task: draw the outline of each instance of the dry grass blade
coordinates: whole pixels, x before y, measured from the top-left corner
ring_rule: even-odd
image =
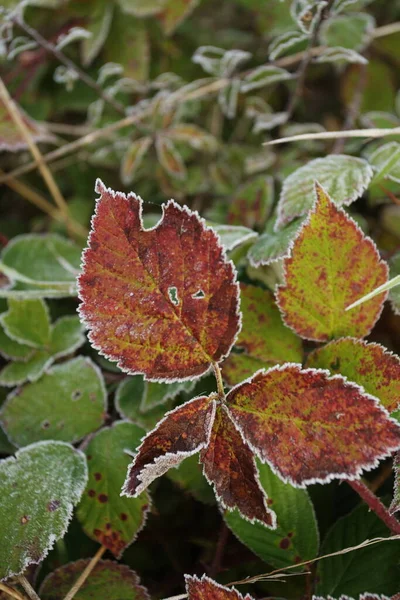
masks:
[[[377,138],[400,134],[400,127],[396,127],[394,128],[379,128],[363,129],[343,131],[333,131],[301,134],[277,139],[266,142],[262,145],[275,145],[289,142],[293,142],[305,140],[328,140],[342,138],[354,138],[358,137],[365,138]]]

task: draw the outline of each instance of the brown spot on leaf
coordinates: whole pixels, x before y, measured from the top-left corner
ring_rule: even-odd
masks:
[[[108,501],[108,497],[107,495],[102,493],[103,494],[99,494],[98,498],[99,502],[103,503],[107,503]]]
[[[20,520],[21,524],[24,525],[28,523],[30,519],[31,518],[27,515],[23,515]]]
[[[280,545],[280,548],[285,550],[289,548],[290,544],[290,540],[287,538],[283,538],[280,542],[279,547]]]
[[[88,492],[89,497],[94,497],[96,494],[95,490],[91,489],[89,489]]]
[[[126,513],[122,513],[120,514],[120,518],[122,521],[126,521],[128,519],[128,515]]]
[[[101,473],[97,472],[95,474],[94,472],[94,477],[96,481],[98,481],[102,479],[102,477]]]
[[[61,503],[61,501],[57,499],[58,500],[51,500],[47,505],[47,509],[49,512],[53,512],[58,509]]]

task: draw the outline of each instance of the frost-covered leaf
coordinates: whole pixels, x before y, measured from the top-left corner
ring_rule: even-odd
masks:
[[[20,343],[13,339],[8,336],[2,327],[0,327],[0,354],[7,359],[26,361],[31,357],[34,352],[34,348],[25,344]]]
[[[139,17],[143,17],[158,14],[163,8],[165,4],[166,0],[147,0],[144,3],[143,0],[117,0],[120,7],[123,12],[129,14]]]
[[[71,296],[76,294],[75,280],[80,266],[81,249],[73,243],[55,234],[27,234],[14,237],[3,249],[0,256],[0,270],[7,273],[11,280],[15,282],[12,289],[0,290],[0,296],[5,297],[10,296],[30,297],[28,296],[45,297],[57,296],[62,297]]]
[[[197,150],[209,152],[215,152],[219,143],[215,137],[203,129],[195,125],[188,123],[179,123],[168,128],[165,133],[170,139],[188,143],[193,148]]]
[[[270,112],[258,115],[255,121],[253,132],[257,134],[264,131],[269,131],[278,126],[285,124],[288,120],[289,116],[287,112]]]
[[[286,226],[275,232],[274,221],[270,219],[264,232],[250,249],[248,253],[248,258],[252,267],[258,267],[262,265],[268,265],[281,259],[288,256],[290,247],[292,242],[298,233],[304,219],[296,219]]]
[[[292,74],[286,70],[272,65],[262,65],[248,72],[244,77],[241,84],[241,92],[246,93],[255,89],[258,89],[279,82],[292,79]]]
[[[261,175],[247,182],[241,186],[230,202],[227,218],[227,222],[232,225],[243,225],[251,229],[255,228],[260,229],[264,226],[267,218],[272,208],[274,200],[274,189],[272,176]]]
[[[236,346],[245,350],[246,354],[231,354],[223,364],[223,373],[229,384],[240,382],[239,376],[244,374],[244,379],[266,365],[270,366],[287,362],[302,362],[302,344],[300,339],[288,328],[283,324],[282,319],[271,292],[258,287],[241,284],[242,329],[235,344]],[[246,356],[256,360],[253,364],[253,369],[245,374],[241,372],[236,377],[235,370],[231,368],[235,365],[244,365],[239,359]]]
[[[317,523],[312,503],[306,490],[296,488],[282,481],[278,476],[274,474],[270,467],[257,461],[260,481],[268,498],[268,506],[276,513],[277,525],[275,530],[267,529],[257,522],[250,523],[242,518],[237,510],[225,513],[224,518],[233,533],[256,554],[266,562],[275,568],[283,568],[297,563],[315,558],[318,553],[319,540]]]
[[[4,150],[13,152],[18,151],[27,147],[27,143],[25,138],[18,129],[4,103],[3,100],[0,100],[0,151],[4,151]],[[29,117],[20,107],[16,107],[24,123],[27,127],[35,142],[44,141],[53,141],[53,137],[46,131],[44,127],[34,120]]]
[[[400,452],[398,452],[395,457],[393,464],[394,472],[395,472],[394,489],[393,498],[389,510],[392,515],[400,510]]]
[[[339,47],[352,50],[359,52],[363,50],[370,42],[375,25],[374,17],[366,13],[352,13],[351,15],[347,14],[345,15],[335,16],[328,19],[323,23],[320,32],[320,40],[323,45],[331,47]]]
[[[206,72],[216,76],[221,75],[221,62],[223,57],[225,53],[224,49],[213,46],[200,46],[193,55],[192,60],[195,64],[199,64]]]
[[[104,428],[93,437],[85,450],[88,462],[89,472],[89,480],[84,494],[78,508],[77,517],[87,535],[105,546],[118,558],[122,553],[134,540],[144,525],[150,503],[150,499],[147,492],[143,492],[138,498],[127,498],[120,495],[121,489],[130,460],[125,450],[134,451],[139,444],[144,431],[137,426],[126,421],[115,422],[112,427]]]
[[[302,31],[307,34],[311,34],[314,30],[321,17],[321,13],[327,5],[327,0],[293,0],[290,11],[293,19],[295,20]]]
[[[124,599],[135,600],[150,600],[147,590],[141,585],[139,578],[135,572],[130,570],[128,566],[108,560],[100,560],[74,596],[75,600],[120,600]],[[80,575],[88,565],[90,559],[82,559],[75,562],[64,565],[47,575],[40,587],[39,593],[42,600],[62,600],[76,582]]]
[[[40,299],[33,299],[19,300],[10,298],[8,301],[8,311],[0,316],[0,321],[6,334],[12,339],[26,345],[38,348],[49,345],[51,335],[50,320],[47,307],[44,301]]]
[[[248,593],[246,596],[242,596],[235,588],[228,588],[217,583],[205,575],[203,575],[200,579],[194,576],[185,575],[186,588],[188,596],[188,600],[254,600]]]
[[[390,352],[380,345],[375,343],[369,343],[353,338],[344,338],[332,342],[310,353],[305,366],[314,368],[327,369],[333,374],[339,373],[351,381],[356,383],[364,388],[366,392],[378,398],[390,414],[398,408],[400,401],[400,360],[398,356]]]
[[[359,0],[334,0],[334,1],[331,8],[332,14],[338,14],[344,11],[349,8],[355,8],[351,5],[357,4],[355,5],[359,4]]]
[[[230,418],[225,408],[218,405],[208,444],[200,453],[200,460],[203,464],[205,477],[214,487],[216,496],[224,508],[232,509],[236,507],[244,518],[252,522],[256,520],[273,529],[276,523],[275,515],[268,507],[266,495],[260,485],[257,469],[253,453],[243,440],[241,435]]]
[[[240,79],[234,77],[220,92],[218,96],[218,101],[221,109],[223,113],[227,118],[232,119],[236,116],[238,97],[241,85]]]
[[[99,53],[107,38],[110,30],[113,13],[113,4],[101,0],[97,0],[91,3],[89,12],[87,10],[87,20],[85,24],[85,29],[91,35],[82,41],[81,46],[82,65],[89,66]]]
[[[147,412],[160,405],[165,404],[168,400],[173,399],[182,392],[190,392],[196,384],[196,381],[192,381],[188,381],[169,383],[144,382],[144,391],[139,409],[143,412]]]
[[[388,142],[375,150],[369,157],[369,161],[375,171],[375,172],[372,182],[374,185],[383,179],[387,178],[400,184],[400,144],[397,142]]]
[[[199,3],[201,0],[164,0],[162,12],[156,16],[160,22],[164,32],[167,35],[172,35],[182,22],[189,16]]]
[[[238,304],[238,292],[233,265],[227,261],[215,233],[206,227],[197,215],[171,201],[164,207],[163,217],[156,228],[143,230],[141,222],[141,200],[133,194],[115,193],[98,181],[97,188],[101,195],[98,202],[88,249],[84,253],[84,268],[80,278],[81,314],[90,329],[89,337],[93,345],[107,357],[119,361],[118,366],[131,373],[144,373],[149,380],[169,381],[188,379],[207,372],[212,362],[221,360],[230,350],[239,327]]]
[[[284,181],[278,205],[278,213],[277,228],[281,227],[295,218],[306,214],[311,208],[314,202],[314,185],[316,180],[323,186],[327,193],[333,197],[335,202],[338,206],[349,205],[364,193],[372,178],[373,172],[371,167],[365,160],[351,156],[343,155],[330,155],[325,157],[313,160],[296,170]]]
[[[368,395],[355,384],[349,383],[341,376],[329,377],[326,371],[310,369],[302,370],[300,365],[286,364],[255,375],[248,381],[233,388],[227,396],[229,412],[247,442],[260,459],[269,464],[282,479],[300,487],[317,482],[323,483],[335,478],[357,478],[363,469],[372,469],[379,460],[389,455],[400,446],[400,427],[378,403],[376,399]]]
[[[150,44],[146,20],[124,12],[117,6],[115,6],[110,30],[102,53],[107,62],[121,63],[124,67],[124,77],[138,82],[147,81],[149,76],[150,54]],[[143,3],[143,0],[118,0],[124,3],[125,8],[135,4],[147,8],[151,6],[151,2]]]
[[[142,163],[143,159],[152,143],[151,137],[144,137],[134,141],[130,144],[125,153],[122,160],[120,172],[122,183],[127,184],[133,181],[138,169]]]
[[[50,366],[54,359],[48,351],[39,349],[34,351],[31,357],[27,360],[23,362],[17,361],[8,363],[0,372],[0,386],[13,387],[22,384],[27,381],[34,382],[41,376],[46,368]]]
[[[365,65],[368,64],[368,60],[363,56],[357,52],[351,49],[338,46],[333,47],[329,47],[325,49],[317,56],[313,60],[313,62],[318,63],[337,63],[339,64],[344,63],[361,64]]]
[[[308,35],[296,30],[294,31],[287,31],[274,38],[271,42],[268,49],[269,58],[272,62],[283,55],[290,54],[294,52],[302,50],[307,45],[308,39]]]
[[[115,403],[116,409],[121,416],[144,429],[146,431],[152,430],[164,416],[166,412],[172,408],[172,400],[168,399],[163,404],[159,404],[153,408],[148,408],[143,412],[141,408],[142,403],[147,399],[147,382],[144,381],[142,376],[137,375],[132,377],[126,377],[119,385],[116,391],[115,398]]]
[[[182,158],[175,145],[171,139],[165,135],[158,135],[156,139],[155,145],[158,159],[160,164],[170,176],[179,179],[186,179],[186,168]]]
[[[81,356],[74,359],[52,367],[42,378],[11,393],[1,409],[0,416],[2,425],[10,439],[18,446],[24,446],[30,443],[42,440],[54,439],[63,441],[74,442],[100,427],[104,419],[106,407],[106,394],[103,379],[100,371],[89,358]]]
[[[364,600],[370,600],[370,593],[390,595],[398,593],[400,577],[400,541],[381,542],[377,547],[372,545],[349,553],[341,553],[318,562],[316,581],[316,593],[324,596],[328,594],[338,599],[342,593],[349,597],[358,598],[360,594],[369,593]],[[358,545],[369,539],[380,537],[390,537],[390,532],[378,516],[363,503],[350,513],[336,522],[326,535],[320,551],[321,555],[339,552],[343,549]]]
[[[0,483],[2,491],[0,498],[0,525],[3,539],[8,541],[0,545],[0,580],[22,573],[32,563],[37,564],[45,557],[56,541],[64,536],[72,515],[72,511],[82,495],[87,479],[87,469],[85,456],[65,442],[48,441],[35,444],[18,451],[15,456],[0,461]]]
[[[198,397],[186,403],[167,413],[164,418],[158,424],[155,429],[148,434],[140,446],[134,460],[129,469],[122,493],[128,496],[138,496],[153,480],[162,475],[171,468],[178,465],[185,458],[196,453],[206,446],[214,419],[215,411],[215,401],[208,397]]]
[[[257,233],[249,228],[242,226],[238,226],[221,224],[208,222],[208,224],[218,235],[223,246],[226,251],[229,251],[251,240],[257,239]]]
[[[321,187],[317,185],[317,201],[307,221],[300,231],[292,247],[290,256],[284,260],[285,276],[285,284],[280,286],[277,291],[277,302],[283,314],[284,322],[304,338],[320,341],[346,336],[363,337],[369,333],[380,315],[386,295],[382,294],[353,310],[345,311],[346,307],[365,294],[387,281],[387,264],[380,260],[378,251],[373,241],[364,235],[353,220],[331,200]]]
[[[199,462],[199,458],[197,455],[193,455],[183,460],[183,461],[177,468],[171,469],[168,473],[168,478],[177,484],[182,489],[190,494],[197,500],[208,505],[215,505],[216,503],[214,492],[204,476],[202,466]]]

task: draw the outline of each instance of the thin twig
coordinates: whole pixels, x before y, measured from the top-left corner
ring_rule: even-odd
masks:
[[[47,163],[52,162],[62,157],[72,153],[96,141],[101,138],[116,132],[125,127],[131,126],[140,121],[151,113],[151,106],[147,108],[122,119],[103,128],[92,132],[72,142],[54,150],[43,156],[43,160]],[[5,175],[0,178],[0,184],[5,182],[10,178],[25,174],[33,170],[37,167],[37,161],[32,162],[22,166]]]
[[[360,480],[347,480],[348,485],[360,496],[369,507],[385,524],[394,534],[400,535],[400,523],[394,516],[390,514],[388,509],[383,504],[377,496]]]
[[[104,91],[99,84],[83,71],[51,43],[46,40],[38,31],[30,26],[18,16],[11,16],[10,19],[13,23],[25,31],[29,35],[44,49],[55,57],[60,62],[69,69],[77,74],[80,79],[89,87],[96,91],[97,94],[120,114],[126,115],[124,106]]]
[[[106,550],[107,548],[102,545],[99,549],[95,555],[90,561],[75,583],[64,598],[64,600],[72,600],[73,598],[85,582],[88,577]]]
[[[32,154],[35,159],[42,176],[57,205],[64,216],[67,227],[69,219],[68,212],[68,207],[45,161],[28,128],[21,116],[2,79],[0,77],[0,97],[3,101],[12,119],[24,138]]]
[[[0,591],[4,592],[17,600],[26,600],[26,597],[21,594],[16,590],[12,588],[11,588],[5,584],[0,582]]]
[[[14,178],[11,178],[5,182],[8,187],[27,200],[41,210],[47,214],[53,219],[60,222],[64,223],[64,217],[62,213],[35,190]],[[70,218],[69,224],[71,232],[82,238],[86,239],[89,231],[83,226],[81,224]],[[0,176],[4,173],[0,168]]]
[[[217,384],[217,388],[218,394],[219,399],[222,400],[225,398],[225,394],[223,382],[222,375],[219,365],[215,362],[212,363],[212,364]]]
[[[21,575],[19,577],[18,575],[18,580],[21,585],[31,600],[40,600],[40,598],[29,582],[26,578],[25,576]]]

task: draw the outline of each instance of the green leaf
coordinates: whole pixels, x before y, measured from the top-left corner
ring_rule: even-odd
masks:
[[[18,451],[15,456],[0,461],[0,484],[2,492],[0,499],[0,526],[3,540],[8,542],[0,544],[0,580],[22,573],[31,564],[37,564],[45,557],[56,541],[64,536],[71,518],[74,505],[79,501],[87,481],[87,467],[84,455],[69,445],[61,442],[49,441],[35,444]]]
[[[188,393],[196,386],[196,380],[191,381],[187,381],[171,383],[144,382],[144,391],[141,402],[140,407],[141,412],[147,412],[158,406],[166,403],[168,399],[173,399],[182,392],[186,392]]]
[[[323,50],[314,60],[315,63],[334,63],[345,64],[349,63],[367,65],[368,61],[365,57],[353,50],[346,48],[338,46],[333,47],[329,47]]]
[[[293,245],[290,256],[284,260],[285,283],[277,289],[277,302],[283,314],[283,321],[305,339],[324,341],[345,336],[364,337],[369,333],[380,315],[385,297],[381,296],[353,311],[345,311],[346,307],[361,295],[370,291],[386,281],[388,271],[386,263],[380,259],[379,253],[373,241],[364,235],[353,220],[331,200],[324,190],[317,184],[317,201],[307,221],[300,231]]]
[[[89,472],[89,480],[84,494],[78,508],[77,516],[83,528],[87,535],[105,546],[118,558],[123,552],[134,540],[144,525],[146,517],[150,504],[150,498],[146,491],[137,498],[128,498],[120,495],[126,472],[131,459],[126,450],[135,451],[145,431],[133,424],[125,421],[115,422],[112,427],[102,429],[91,440],[85,451],[88,460]]]
[[[283,568],[297,563],[315,558],[318,552],[319,538],[316,520],[312,504],[306,491],[292,487],[290,484],[284,482],[273,472],[269,466],[257,461],[257,465],[261,484],[268,497],[268,503],[277,515],[277,528],[273,530],[265,527],[258,522],[252,523],[242,518],[237,510],[230,512],[226,511],[224,515],[225,520],[232,531],[239,539],[243,543],[267,563],[276,568]]]
[[[33,382],[40,378],[46,368],[50,366],[54,359],[48,351],[44,350],[36,350],[30,358],[24,362],[11,362],[2,369],[0,373],[0,385],[7,387],[13,387],[22,384],[27,381]]]
[[[78,348],[85,343],[86,339],[83,333],[83,328],[77,315],[66,315],[57,320],[52,327],[50,346],[50,351],[54,358],[60,358],[73,352]]]
[[[263,229],[266,221],[271,211],[274,201],[274,189],[272,176],[268,176],[262,175],[242,185],[230,202],[227,218],[227,222],[232,225],[243,225],[251,229],[255,228],[259,230]]]
[[[372,178],[373,172],[371,167],[365,160],[351,156],[343,155],[330,155],[325,157],[313,160],[296,170],[284,181],[278,205],[278,216],[276,228],[280,228],[297,217],[304,215],[310,210],[314,202],[314,184],[316,180],[334,200],[338,206],[348,205],[355,201],[367,188]]]
[[[344,338],[332,342],[310,353],[307,359],[306,366],[312,368],[327,369],[333,374],[341,374],[364,388],[366,392],[378,398],[390,414],[398,408],[400,400],[400,360],[398,356],[388,351],[381,345],[352,338]]]
[[[19,300],[10,298],[8,301],[9,311],[0,316],[0,321],[4,328],[6,334],[15,341],[34,347],[38,348],[46,346],[50,341],[51,330],[50,327],[50,321],[47,307],[44,301],[40,299],[33,299]]]
[[[257,89],[279,82],[290,79],[293,77],[291,73],[286,70],[279,67],[267,65],[262,65],[248,72],[243,79],[241,85],[241,92],[246,93],[255,89]]]
[[[100,427],[104,419],[106,407],[106,394],[103,379],[100,371],[90,359],[82,356],[53,367],[38,381],[28,384],[16,392],[12,392],[3,406],[0,413],[2,425],[10,439],[20,447],[39,440],[53,439],[74,442]]]
[[[113,13],[113,4],[103,0],[96,0],[90,6],[90,11],[86,7],[88,20],[85,24],[85,29],[92,34],[90,37],[85,39],[81,42],[81,50],[82,64],[86,66],[90,65],[97,56],[107,39],[111,25]]]
[[[146,81],[149,75],[150,53],[150,48],[148,34],[146,24],[144,20],[123,12],[116,5],[115,8],[111,28],[104,49],[104,54],[107,61],[122,64],[124,68],[124,76],[139,81]],[[143,4],[142,0],[120,0],[120,4],[123,3],[125,8],[128,6],[139,5],[147,7],[151,6],[151,2]]]
[[[257,233],[247,227],[212,223],[207,221],[207,224],[213,228],[220,238],[222,244],[227,252],[245,243],[257,238]]]
[[[215,497],[212,488],[205,478],[197,455],[193,455],[185,459],[177,468],[169,470],[167,476],[173,481],[182,489],[192,494],[194,498],[206,504],[215,504]]]
[[[322,45],[333,47],[340,47],[353,50],[358,52],[363,50],[369,43],[371,39],[372,33],[375,27],[375,21],[373,17],[366,13],[354,13],[350,15],[349,14],[332,17],[323,22],[320,32],[320,38]]]
[[[257,267],[263,265],[267,265],[280,260],[288,255],[290,246],[297,234],[304,220],[302,219],[297,219],[285,227],[276,231],[274,229],[274,220],[270,219],[264,232],[250,249],[248,253],[248,258],[252,267]]]
[[[375,170],[376,171],[371,184],[376,184],[382,180],[388,178],[393,181],[400,183],[400,144],[397,142],[388,142],[374,151],[369,157],[369,161]]]
[[[170,35],[174,33],[177,28],[192,12],[200,2],[200,0],[164,0],[162,12],[158,16],[165,34]]]
[[[400,541],[393,541],[360,549],[333,557],[327,558],[318,562],[316,593],[324,595],[331,595],[336,598],[343,594],[355,598],[365,592],[390,595],[397,593],[400,579]],[[378,517],[365,505],[361,505],[349,514],[338,520],[328,533],[321,547],[321,555],[329,554],[361,543],[368,539],[379,537],[388,537],[391,533]]]
[[[272,62],[283,55],[291,54],[305,49],[308,41],[308,35],[296,30],[297,31],[288,31],[278,36],[270,42],[268,49],[269,58]]]
[[[261,288],[249,285],[241,284],[242,329],[235,343],[235,347],[242,348],[253,359],[258,359],[254,366],[258,368],[288,362],[302,362],[302,340],[283,324],[281,316],[272,293]],[[231,368],[230,376],[227,380],[231,384],[240,382],[239,375],[234,375]],[[242,357],[242,354],[238,355],[231,354],[224,363],[224,375],[226,366],[230,367],[232,358]],[[245,375],[246,379],[256,371],[251,370]],[[242,368],[239,373],[242,375]]]
[[[75,600],[126,600],[150,600],[147,590],[139,584],[139,579],[136,573],[127,566],[108,560],[100,560],[74,596]],[[75,562],[64,565],[48,575],[43,582],[40,588],[39,592],[41,600],[63,600],[80,575],[88,565],[90,559],[82,559]]]
[[[400,285],[396,285],[390,289],[389,295],[389,299],[393,310],[396,314],[400,314]],[[392,278],[391,281],[400,275],[400,252],[395,254],[390,258],[389,262],[390,274]]]
[[[119,385],[116,391],[115,398],[115,405],[118,412],[123,418],[129,420],[147,431],[153,428],[164,415],[166,411],[171,408],[172,403],[169,399],[164,405],[159,405],[152,409],[145,412],[141,411],[141,406],[145,393],[145,383],[142,376],[134,376],[132,377],[126,377]]]
[[[34,353],[34,349],[32,347],[25,344],[22,344],[14,340],[7,335],[2,327],[0,327],[0,354],[4,357],[8,359],[19,360],[27,360]]]
[[[139,577],[125,565],[121,565],[111,560],[100,560],[74,596],[75,600],[119,600],[150,600],[147,590],[139,584]],[[39,592],[41,600],[63,600],[80,575],[88,565],[90,559],[83,559],[64,565],[46,577],[40,588]]]

